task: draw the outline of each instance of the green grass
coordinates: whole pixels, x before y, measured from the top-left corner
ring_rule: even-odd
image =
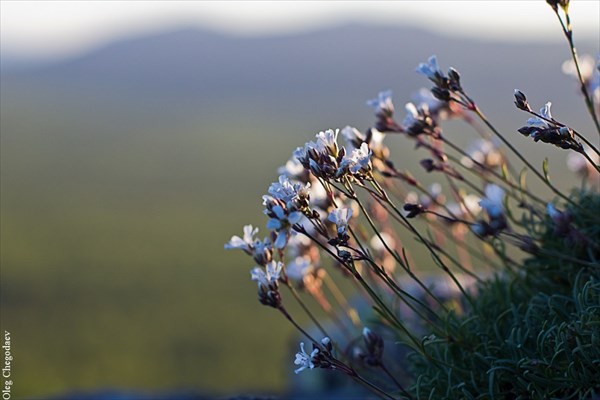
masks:
[[[223,244],[247,222],[265,226],[260,214],[260,196],[275,177],[275,167],[284,161],[296,141],[289,136],[278,141],[286,156],[275,153],[249,160],[248,152],[258,152],[280,127],[275,123],[242,130],[248,121],[221,122],[221,116],[180,120],[169,114],[123,116],[124,112],[102,108],[85,111],[76,103],[43,105],[40,100],[5,97],[2,104],[2,195],[1,204],[2,328],[11,332],[13,338],[15,398],[50,395],[76,389],[115,388],[149,390],[188,388],[217,393],[282,390],[289,369],[282,368],[288,356],[285,351],[292,330],[282,319],[259,304],[248,272],[252,266],[244,256],[223,251]]]

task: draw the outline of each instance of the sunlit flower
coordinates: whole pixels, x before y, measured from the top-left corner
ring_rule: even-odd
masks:
[[[551,121],[552,117],[550,108],[552,103],[548,102],[541,108],[539,113],[541,117],[546,118],[544,119],[536,117],[528,118],[527,123],[530,126],[545,129],[554,128],[549,122],[545,120],[546,119]],[[530,136],[534,136],[533,132]]]
[[[332,210],[328,216],[328,220],[336,225],[338,234],[341,235],[345,235],[347,230],[348,223],[353,213],[352,209],[348,208],[338,208],[333,210]]]
[[[367,101],[367,104],[375,109],[376,114],[392,115],[394,111],[394,106],[392,100],[392,90],[383,91],[378,94],[378,98],[372,99]]]
[[[305,184],[297,182],[292,182],[286,175],[280,175],[278,182],[272,183],[268,190],[269,194],[274,198],[283,201],[286,205],[288,209],[296,209],[301,210],[308,206],[310,182]]]
[[[402,126],[407,133],[412,136],[417,136],[421,134],[429,134],[427,135],[435,134],[437,125],[435,121],[431,117],[427,103],[422,103],[417,106],[410,102],[405,105],[406,115],[402,122]]]
[[[413,125],[418,122],[419,114],[417,107],[411,102],[410,102],[405,105],[406,115],[401,124],[405,127],[409,127]]]
[[[342,135],[348,144],[350,148],[355,148],[359,147],[362,143],[367,141],[367,136],[354,127],[346,126],[341,131]]]
[[[240,249],[250,253],[255,240],[254,237],[258,232],[258,228],[253,228],[252,225],[247,225],[243,227],[243,238],[234,235],[229,242],[225,244],[224,249]]]
[[[527,120],[528,125],[518,129],[518,132],[525,136],[529,136],[536,142],[540,141],[551,144],[563,149],[571,149],[580,152],[583,150],[582,144],[575,140],[573,132],[569,127],[559,124],[553,120],[550,109],[552,103],[548,102],[540,109],[539,117],[536,116]]]
[[[304,147],[298,147],[294,152],[294,157],[302,164],[304,168],[311,171],[316,177],[328,179],[333,177],[337,171],[338,167],[338,163],[337,159],[339,150],[336,142],[339,130],[334,131],[330,129],[316,135],[317,142],[307,142]]]
[[[276,287],[283,267],[283,263],[274,261],[272,261],[266,265],[265,269],[259,267],[255,267],[251,272],[251,279],[258,283],[259,288],[264,287],[262,288]]]
[[[366,172],[370,170],[371,167],[370,160],[372,153],[369,147],[366,143],[362,143],[361,147],[353,150],[350,155],[346,155],[342,160],[339,168],[338,175],[341,175],[345,170],[349,170],[351,174],[356,174],[361,170]]]
[[[270,238],[266,237],[263,241],[257,240],[254,242],[252,256],[256,263],[264,266],[272,260],[272,244]]]
[[[319,132],[316,136],[317,140],[317,149],[322,152],[328,150],[330,154],[336,156],[338,151],[337,141],[337,137],[339,132],[339,128],[335,130],[329,129],[328,130]]]
[[[303,217],[302,213],[298,211],[291,211],[286,208],[284,208],[285,204],[280,204],[283,202],[270,196],[263,196],[263,205],[265,205],[264,213],[270,218],[266,225],[267,229],[273,230],[277,232],[277,236],[273,246],[280,249],[284,248],[290,235],[290,230],[293,225],[301,221]]]
[[[440,78],[444,76],[440,69],[437,61],[437,57],[435,55],[431,55],[426,63],[420,63],[417,68],[416,72],[425,76],[432,81],[437,84],[438,84]]]

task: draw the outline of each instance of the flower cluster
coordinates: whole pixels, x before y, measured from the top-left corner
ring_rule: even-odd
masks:
[[[460,355],[483,351],[488,344],[469,348],[469,342],[483,337],[464,330],[479,323],[477,319],[468,320],[470,313],[482,312],[476,303],[479,292],[498,283],[484,284],[488,275],[499,279],[521,279],[528,271],[520,256],[511,255],[512,251],[553,257],[560,261],[597,269],[598,245],[590,236],[599,229],[582,229],[576,203],[550,180],[545,165],[541,172],[487,119],[461,82],[461,76],[454,67],[443,73],[435,56],[419,64],[416,71],[434,84],[432,90],[422,89],[414,100],[405,104],[406,115],[401,123],[396,122],[391,91],[380,92],[378,97],[366,103],[374,109],[375,123],[364,131],[352,126],[322,131],[292,154],[262,199],[268,234],[263,240],[256,238],[259,229],[244,225],[242,238],[234,235],[224,248],[243,250],[256,264],[250,276],[257,284],[260,303],[279,310],[312,345],[312,350],[306,350],[304,341],[295,357],[295,373],[318,368],[340,371],[384,398],[413,398],[422,387],[435,387],[440,379],[413,377],[404,367],[407,351],[444,372],[448,369],[443,360],[450,354]],[[514,91],[515,107],[531,115],[526,125],[517,131],[525,136],[569,151],[569,167],[587,179],[582,191],[598,188],[600,151],[585,136],[551,116],[549,101],[538,113],[532,109],[524,93]],[[387,140],[414,142],[420,168],[442,178],[438,183],[423,182],[407,168],[404,158],[394,161]],[[451,371],[444,379],[462,390],[458,398],[479,396],[473,369]],[[564,72],[581,77],[585,96],[598,88],[591,73],[575,61],[575,67],[565,63]],[[469,144],[444,132],[446,119],[462,121],[474,137]],[[313,330],[303,327],[286,308],[286,288],[312,322]],[[587,251],[571,257],[547,249],[547,244],[552,241]],[[543,189],[528,189],[524,172],[531,172]],[[475,360],[485,366],[485,374],[495,368],[488,353]],[[307,296],[328,320],[324,323],[304,300]],[[507,383],[485,387],[501,398]],[[555,10],[568,11],[568,1],[549,2]],[[539,380],[522,375],[523,386],[529,389]],[[324,339],[317,341],[310,332],[319,330]],[[439,396],[440,391],[430,390],[425,397]],[[339,279],[350,280],[352,284],[337,285]],[[434,267],[440,269],[436,275],[427,276]],[[384,339],[395,342],[394,346],[384,346]],[[443,352],[430,350],[446,346]],[[543,200],[550,193],[553,201]],[[529,390],[521,397],[532,397]],[[337,143],[340,135],[346,143]],[[499,373],[494,379],[506,379]]]
[[[528,125],[518,129],[520,133],[531,138],[536,142],[540,141],[551,144],[563,149],[570,149],[579,152],[583,152],[583,147],[581,143],[576,140],[572,129],[554,120],[551,114],[551,102],[547,102],[540,110],[539,114],[534,114],[535,116],[527,120]],[[530,109],[524,94],[516,89],[515,94],[517,107],[529,112],[533,113]]]
[[[371,168],[371,162],[370,160],[372,153],[365,141],[358,148],[354,148],[349,155],[344,147],[338,147],[337,140],[339,130],[332,131],[331,129],[324,132],[320,132],[316,137],[318,141],[306,143],[304,147],[297,148],[294,154],[297,160],[317,178],[325,180],[330,180],[341,181],[345,178],[349,178],[368,179]]]

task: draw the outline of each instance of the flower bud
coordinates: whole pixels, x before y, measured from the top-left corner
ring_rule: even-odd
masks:
[[[515,89],[514,92],[515,100],[514,104],[515,103],[516,107],[522,110],[527,111],[531,111],[530,105],[529,104],[526,98],[525,94],[517,89]]]
[[[407,203],[403,207],[403,209],[409,213],[406,216],[406,218],[413,218],[418,215],[424,212],[425,212],[425,208],[420,204]]]
[[[370,330],[369,328],[365,327],[363,330],[363,339],[366,347],[367,353],[364,359],[367,364],[373,366],[381,365],[384,345],[383,339],[377,334]]]

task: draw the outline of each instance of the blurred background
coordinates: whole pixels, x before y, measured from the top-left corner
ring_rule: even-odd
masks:
[[[574,178],[565,169],[566,154],[551,146],[535,146],[516,132],[528,117],[513,108],[513,88],[524,90],[535,109],[552,100],[554,116],[584,133],[592,127],[575,82],[560,71],[570,53],[552,10],[543,1],[497,2],[448,1],[394,2],[182,2],[1,1],[1,225],[1,329],[11,332],[13,349],[13,398],[42,398],[81,391],[120,390],[153,393],[181,390],[220,396],[242,393],[283,393],[288,385],[297,338],[279,314],[260,305],[250,278],[251,260],[239,253],[223,251],[223,244],[250,222],[265,231],[260,199],[292,152],[321,130],[352,125],[364,131],[374,122],[371,109],[364,104],[381,90],[393,89],[399,120],[404,115],[403,106],[428,81],[414,73],[416,65],[436,53],[443,69],[454,66],[461,72],[463,84],[489,116],[539,166],[544,156],[551,159],[551,173],[561,188],[570,187]],[[572,1],[572,20],[580,53],[599,54],[599,2]],[[420,156],[404,138],[389,138],[389,144],[402,168],[415,169]],[[474,136],[464,125],[449,123],[446,131],[462,144]]]

